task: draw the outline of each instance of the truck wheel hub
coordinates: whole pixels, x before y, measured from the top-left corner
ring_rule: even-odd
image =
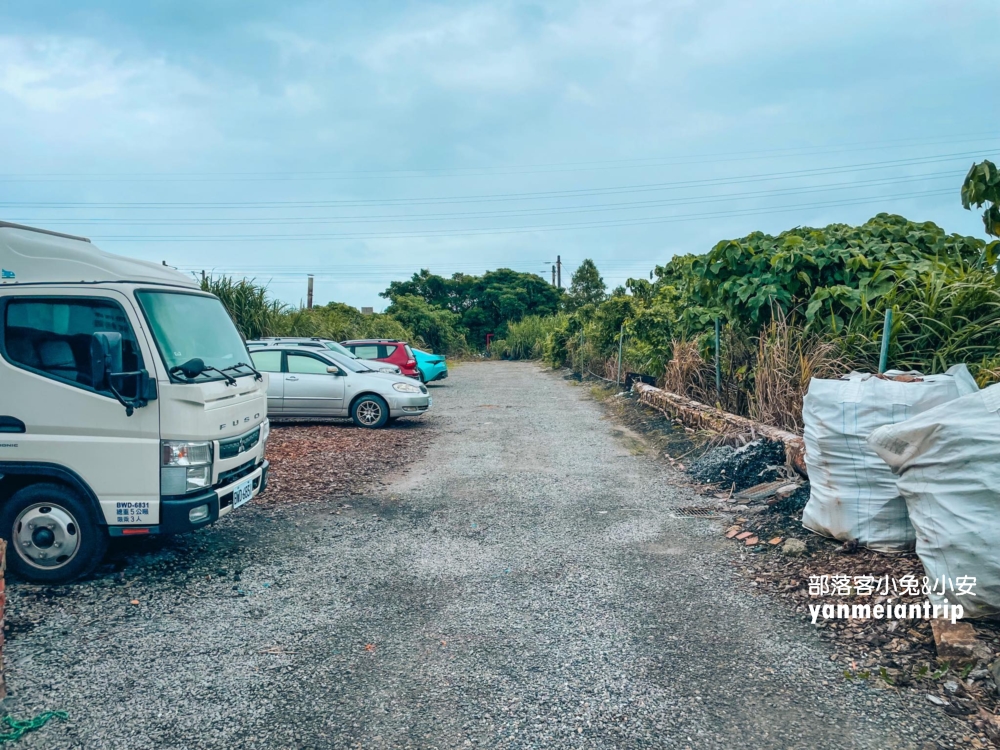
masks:
[[[52,530],[43,526],[42,528],[36,528],[32,534],[32,542],[35,547],[44,548],[48,548],[52,546],[55,541],[55,536]]]
[[[17,542],[13,545],[20,557],[33,566],[43,568],[55,568],[67,564],[74,556],[80,544],[79,526],[75,518],[67,509],[54,505],[37,504],[27,508],[19,514],[13,525],[12,536]]]

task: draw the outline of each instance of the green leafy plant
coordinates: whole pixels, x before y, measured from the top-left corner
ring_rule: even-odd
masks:
[[[972,166],[964,181],[961,191],[962,206],[969,211],[972,207],[981,208],[987,206],[983,216],[983,222],[987,234],[996,237],[1000,237],[1000,172],[989,159]]]
[[[950,663],[946,661],[940,663],[940,668],[931,674],[931,679],[938,680],[940,679],[948,673],[950,669]]]

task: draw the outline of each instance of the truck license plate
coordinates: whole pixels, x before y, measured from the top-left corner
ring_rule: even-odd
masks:
[[[253,479],[249,479],[236,487],[233,492],[233,499],[232,506],[234,509],[244,504],[252,498],[253,492]]]

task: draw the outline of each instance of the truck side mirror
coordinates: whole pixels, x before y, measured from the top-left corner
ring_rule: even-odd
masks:
[[[101,390],[109,389],[109,376],[122,372],[122,335],[117,332],[96,332],[92,335],[90,350],[91,354],[92,382],[94,388]]]
[[[98,391],[110,391],[126,410],[126,416],[131,417],[135,409],[146,406],[150,400],[157,398],[156,381],[150,378],[147,371],[143,369],[130,372],[123,372],[123,344],[122,335],[117,332],[96,332],[92,335],[90,348],[92,385]],[[134,396],[124,397],[121,390],[127,378],[134,378]]]

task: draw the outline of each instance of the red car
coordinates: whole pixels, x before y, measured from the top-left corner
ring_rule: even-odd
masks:
[[[399,367],[403,375],[419,379],[419,374],[415,357],[411,348],[405,341],[374,339],[372,340],[354,340],[341,342],[341,344],[361,359],[370,359],[390,363]]]

